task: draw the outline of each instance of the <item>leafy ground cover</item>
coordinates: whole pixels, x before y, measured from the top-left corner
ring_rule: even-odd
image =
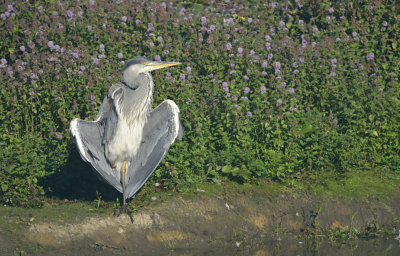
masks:
[[[15,2],[7,0],[0,6],[0,74],[1,78],[0,95],[0,201],[5,205],[41,206],[45,194],[63,197],[94,198],[97,192],[115,199],[116,193],[96,179],[78,155],[68,130],[70,121],[74,116],[92,121],[108,88],[120,79],[119,71],[130,57],[143,55],[156,59],[184,62],[182,67],[154,73],[155,85],[154,106],[167,98],[174,100],[180,108],[184,129],[184,140],[175,143],[152,178],[152,182],[176,189],[205,182],[218,182],[228,179],[241,183],[249,183],[267,179],[295,185],[305,181],[325,185],[329,179],[342,179],[367,171],[388,179],[400,179],[400,101],[399,66],[400,6],[394,1],[306,1],[300,0],[275,2],[271,1],[107,1],[103,0]]]

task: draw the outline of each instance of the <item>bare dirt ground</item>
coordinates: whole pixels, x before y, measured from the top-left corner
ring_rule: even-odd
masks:
[[[385,200],[374,198],[352,199],[343,199],[336,197],[323,198],[316,195],[281,193],[272,194],[259,190],[250,190],[230,196],[221,194],[211,195],[199,192],[196,196],[185,197],[177,195],[161,202],[155,203],[142,208],[134,214],[134,224],[130,222],[127,214],[115,218],[111,212],[103,214],[86,216],[78,216],[67,221],[46,218],[46,215],[36,216],[35,210],[26,209],[29,213],[20,214],[4,207],[0,208],[0,255],[129,255],[133,252],[137,255],[167,254],[178,255],[219,255],[227,250],[236,250],[247,248],[254,250],[254,255],[266,255],[262,249],[266,241],[274,241],[267,251],[276,250],[276,241],[286,240],[286,249],[298,252],[303,243],[300,237],[307,232],[327,232],[337,229],[351,229],[364,230],[372,227],[389,230],[398,229],[400,222],[400,192]],[[189,254],[186,252],[194,250],[199,254]],[[57,209],[50,209],[48,214],[52,214]]]

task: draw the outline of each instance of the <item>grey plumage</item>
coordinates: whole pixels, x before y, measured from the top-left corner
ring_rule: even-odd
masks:
[[[151,61],[144,57],[136,57],[127,63],[122,71],[124,83],[115,84],[109,89],[108,94],[101,105],[95,121],[86,121],[75,118],[71,121],[70,130],[76,141],[81,157],[92,165],[97,172],[111,185],[124,195],[124,208],[126,199],[133,197],[148,179],[165,156],[170,146],[176,138],[182,139],[182,128],[179,118],[179,109],[173,101],[166,100],[153,110],[151,108],[153,88],[154,84],[149,71],[179,64],[172,62],[157,62]],[[126,177],[122,179],[125,174],[122,170],[126,165]]]

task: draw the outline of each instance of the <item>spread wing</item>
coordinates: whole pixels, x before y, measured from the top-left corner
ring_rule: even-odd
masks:
[[[77,143],[79,152],[83,160],[90,163],[100,175],[104,179],[117,190],[122,193],[122,186],[120,182],[120,173],[111,167],[105,156],[105,150],[104,143],[110,140],[114,134],[115,127],[117,126],[117,116],[113,103],[114,99],[118,94],[122,94],[121,86],[115,85],[110,88],[108,97],[107,95],[101,105],[95,121],[87,121],[76,118],[71,121],[70,130]]]
[[[170,146],[178,136],[180,140],[182,137],[182,126],[179,120],[179,109],[175,103],[170,100],[166,100],[151,112],[144,129],[143,137],[141,145],[137,154],[130,162],[127,173],[126,198],[129,198],[135,195],[148,179],[165,156]]]

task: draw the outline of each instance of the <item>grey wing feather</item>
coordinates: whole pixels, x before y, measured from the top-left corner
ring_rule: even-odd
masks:
[[[121,84],[117,84],[112,86],[109,90],[108,95],[108,99],[110,103],[109,111],[107,116],[106,118],[104,134],[103,138],[102,143],[105,144],[111,140],[114,135],[114,130],[115,132],[118,122],[118,118],[117,113],[115,107],[115,103],[120,100],[123,96],[123,90]]]
[[[119,191],[122,192],[122,187],[120,183],[120,173],[113,170],[105,157],[104,149],[104,145],[102,144],[102,140],[104,128],[104,122],[96,122],[86,121],[75,118],[71,123],[71,131],[77,143],[79,152],[83,159],[91,164],[100,175],[104,179],[111,185]]]
[[[127,173],[126,196],[128,198],[133,197],[144,184],[154,171],[158,165],[163,159],[168,151],[170,146],[178,136],[181,136],[182,132],[182,128],[179,119],[179,110],[175,103],[172,101],[167,100],[160,104],[157,108],[152,111],[144,128],[144,131],[142,143],[137,154],[130,162]]]
[[[117,95],[113,92],[122,93],[122,90],[118,90],[122,86],[114,85],[109,89],[109,96],[104,99],[102,105],[101,105],[95,121],[86,121],[75,118],[71,121],[70,130],[76,141],[80,155],[83,159],[91,164],[95,169],[106,181],[120,192],[122,193],[122,187],[120,181],[120,172],[114,170],[110,165],[105,156],[105,149],[103,141],[108,141],[113,134],[116,124],[115,120],[116,116],[115,109],[113,105],[113,97],[109,97],[111,92],[113,96]]]

